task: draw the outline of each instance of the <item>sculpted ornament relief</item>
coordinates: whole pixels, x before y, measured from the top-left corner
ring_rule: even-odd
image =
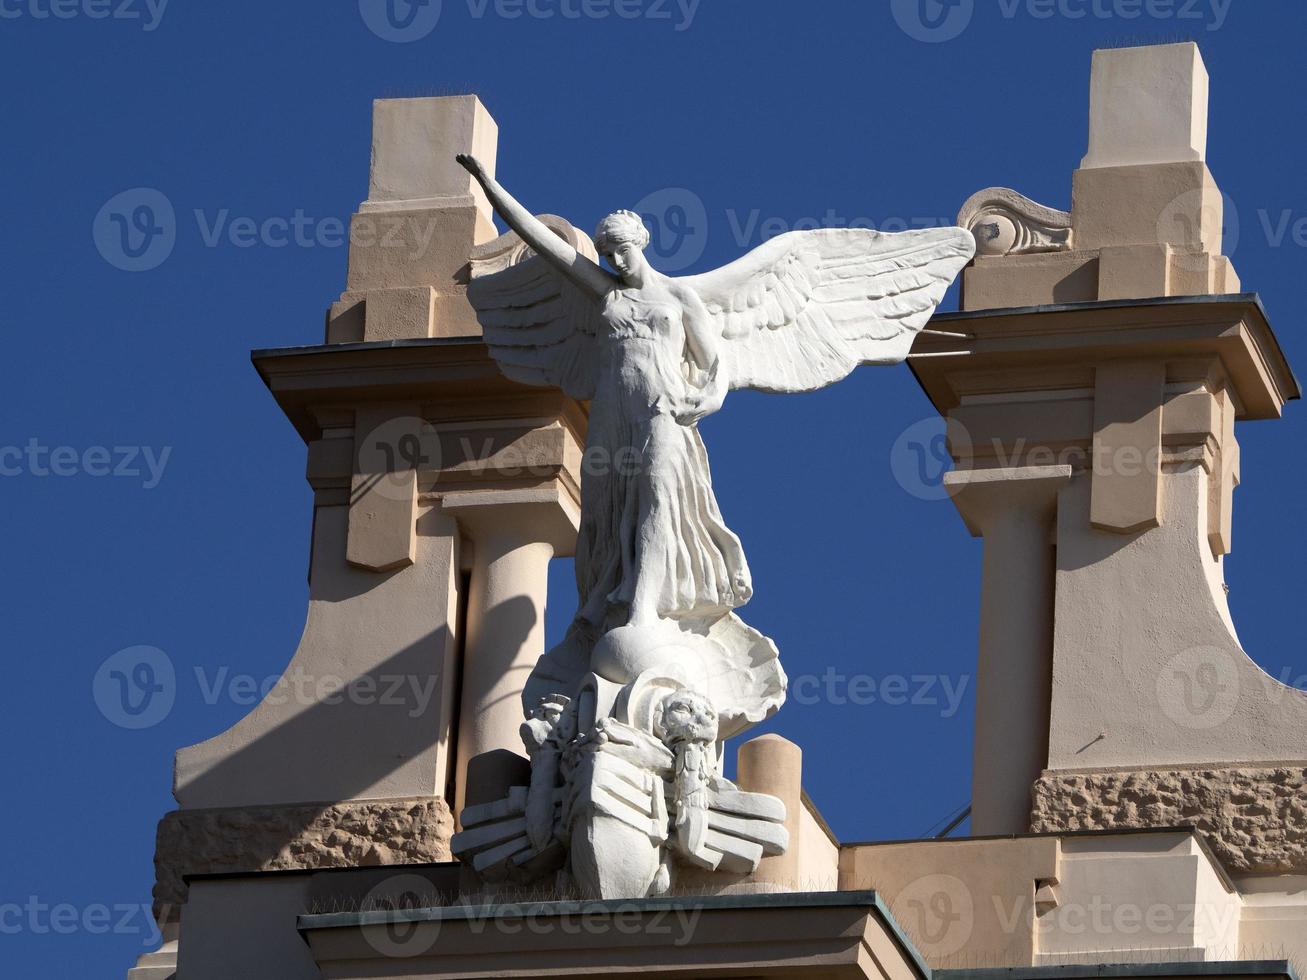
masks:
[[[900,363],[976,246],[972,234],[962,228],[935,228],[893,234],[861,229],[824,229],[779,235],[732,264],[699,276],[672,278],[653,270],[643,253],[650,236],[637,214],[620,210],[599,223],[592,252],[561,219],[533,217],[470,156],[459,157],[521,243],[475,256],[468,292],[491,353],[507,376],[523,383],[554,386],[591,405],[586,449],[610,460],[634,456],[638,464],[585,473],[576,561],[580,606],[566,638],[541,658],[525,686],[523,740],[531,760],[531,782],[498,802],[465,809],[452,849],[487,881],[528,883],[556,873],[587,897],[636,897],[668,891],[679,865],[745,874],[788,846],[781,801],[741,790],[722,776],[723,742],[776,713],[785,698],[786,681],[775,644],[736,615],[754,591],[743,548],[719,512],[698,421],[720,409],[729,391],[744,388],[781,393],[811,391],[841,380],[859,365]]]
[[[1066,251],[1073,246],[1073,231],[1070,213],[1046,207],[1008,188],[994,187],[977,192],[965,202],[957,218],[958,224],[972,232],[976,239],[978,255],[988,257]]]

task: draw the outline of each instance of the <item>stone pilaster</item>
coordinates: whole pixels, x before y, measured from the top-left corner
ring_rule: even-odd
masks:
[[[523,720],[522,691],[538,658],[543,654],[548,565],[556,553],[569,553],[574,546],[579,517],[579,503],[569,495],[552,488],[461,490],[443,496],[444,511],[457,517],[471,543],[472,557],[467,606],[468,632],[462,662],[455,811],[461,813],[467,798],[469,761],[493,750],[523,751],[519,730]]]
[[[947,474],[949,489],[972,535],[984,537],[973,769],[971,828],[975,835],[1023,833],[1028,827],[1028,789],[1047,763],[1048,707],[1051,690],[1052,630],[1054,567],[1052,536],[1058,492],[1072,477],[1069,464],[971,470]]]

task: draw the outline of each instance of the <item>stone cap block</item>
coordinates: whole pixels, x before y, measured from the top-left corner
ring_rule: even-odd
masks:
[[[489,217],[492,211],[477,182],[454,159],[459,152],[477,155],[492,177],[495,170],[498,126],[476,95],[428,98],[384,99],[374,101],[372,151],[369,196],[361,211],[398,210],[466,205],[473,203]]]
[[[1197,45],[1192,42],[1174,44],[1094,51],[1091,82],[1089,150],[1080,167],[1085,169],[1205,160],[1207,142],[1209,77]]]

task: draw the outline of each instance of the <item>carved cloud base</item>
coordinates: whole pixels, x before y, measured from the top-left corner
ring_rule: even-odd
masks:
[[[1045,772],[1033,786],[1032,832],[1096,829],[1125,829],[1191,825],[1201,831],[1216,855],[1230,872],[1237,874],[1286,874],[1307,872],[1307,766],[1301,763],[1274,767],[1186,768],[1067,772]]]

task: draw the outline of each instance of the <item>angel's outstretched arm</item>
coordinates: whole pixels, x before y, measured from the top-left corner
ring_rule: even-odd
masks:
[[[495,210],[511,228],[538,254],[584,291],[599,299],[616,285],[616,279],[544,225],[506,191],[494,178],[489,176],[482,165],[471,155],[459,154],[456,159],[479,182]]]

